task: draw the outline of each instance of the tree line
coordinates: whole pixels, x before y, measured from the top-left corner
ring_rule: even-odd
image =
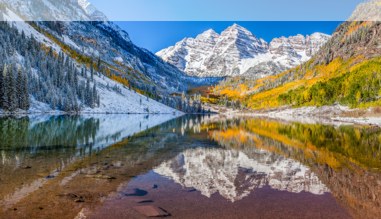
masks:
[[[20,33],[15,27],[11,26],[6,22],[0,22],[0,67],[1,71],[0,82],[1,87],[0,92],[1,102],[0,108],[8,112],[12,112],[18,109],[27,110],[30,108],[32,98],[37,101],[48,104],[51,109],[69,112],[77,112],[86,107],[96,108],[101,104],[97,90],[97,84],[94,78],[94,69],[88,71],[86,66],[80,73],[75,64],[70,57],[61,52],[54,51],[36,40],[33,36],[27,38],[23,31]]]
[[[29,110],[30,105],[27,76],[21,72],[21,69],[18,69],[17,74],[15,74],[12,66],[8,67],[6,64],[4,67],[0,67],[0,108],[7,111],[15,111],[16,109]]]

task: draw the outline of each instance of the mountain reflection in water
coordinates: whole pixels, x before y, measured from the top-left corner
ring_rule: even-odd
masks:
[[[274,189],[291,192],[298,193],[303,191],[318,195],[329,191],[327,188],[309,168],[296,161],[262,150],[248,150],[244,152],[236,150],[212,149],[199,148],[187,150],[171,160],[165,162],[153,170],[156,172],[171,179],[185,187],[192,187],[199,191],[204,195],[208,197],[217,192],[222,196],[232,202],[238,201],[247,196],[256,188],[262,188],[265,186],[269,186]]]
[[[37,117],[17,119],[7,118],[0,119],[1,138],[0,145],[0,218],[22,218],[26,215],[39,218],[74,218],[80,214],[92,218],[129,218],[138,218],[142,217],[132,208],[137,204],[132,194],[136,191],[144,191],[141,197],[146,201],[145,205],[157,205],[169,211],[173,218],[186,218],[191,216],[228,217],[252,217],[274,218],[285,214],[300,218],[322,217],[335,218],[377,218],[381,213],[381,128],[368,126],[309,124],[287,122],[258,118],[224,118],[217,116],[186,116],[174,119],[172,115],[85,115],[87,116]]]

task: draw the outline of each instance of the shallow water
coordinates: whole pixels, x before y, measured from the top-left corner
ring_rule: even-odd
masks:
[[[136,206],[154,206],[169,214],[171,218],[377,218],[381,213],[381,128],[368,126],[307,124],[277,121],[261,118],[240,118],[228,119],[216,116],[185,116],[174,120],[171,115],[97,115],[73,117],[66,116],[54,117],[40,117],[17,119],[0,119],[1,138],[0,143],[0,218],[55,218],[145,218],[144,213],[136,210]]]

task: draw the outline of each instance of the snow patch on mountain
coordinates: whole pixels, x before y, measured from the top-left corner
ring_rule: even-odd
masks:
[[[31,21],[106,21],[107,17],[103,13],[98,10],[87,0],[67,0],[63,1],[49,0],[38,0],[40,1],[32,0],[0,0],[0,4],[15,12],[17,14],[22,16],[24,20]]]
[[[12,11],[8,9],[5,9],[3,16],[4,21],[10,23],[13,27],[17,28],[20,33],[23,32],[28,37],[34,37],[38,42],[43,43],[49,47],[50,47],[55,51],[60,53],[61,49],[58,45],[53,42],[48,38],[36,30],[16,14]]]
[[[309,36],[298,35],[296,36],[275,38],[269,43],[255,36],[248,30],[236,24],[234,24],[223,31],[220,35],[211,29],[206,31],[195,38],[186,38],[182,40],[175,45],[155,53],[165,61],[175,66],[189,75],[202,77],[213,76],[221,77],[224,76],[237,76],[241,75],[259,77],[278,73],[301,64],[309,60],[328,40],[331,36],[321,33],[315,33]]]

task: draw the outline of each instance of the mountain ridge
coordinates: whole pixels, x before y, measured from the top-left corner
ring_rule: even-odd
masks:
[[[201,77],[214,76],[241,76],[262,77],[268,75],[275,74],[296,66],[308,60],[331,36],[321,33],[316,33],[305,36],[300,35],[288,37],[275,38],[269,43],[255,36],[247,29],[237,24],[227,27],[221,34],[216,33],[213,29],[209,29],[198,35],[194,38],[185,38],[172,46],[155,53],[165,61],[175,66],[189,75]]]

